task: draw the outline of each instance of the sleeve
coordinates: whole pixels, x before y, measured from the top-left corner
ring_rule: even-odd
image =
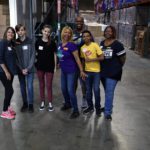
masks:
[[[126,52],[122,43],[118,42],[117,41],[116,50],[116,54],[119,58],[120,57],[126,54]]]
[[[37,51],[38,47],[38,39],[35,43],[35,51]]]
[[[4,54],[5,46],[4,41],[0,41],[0,64],[4,64]]]
[[[29,70],[32,68],[35,62],[35,46],[33,45],[35,45],[32,41],[31,45],[32,45],[31,49],[32,47],[32,53],[29,65],[27,68]]]
[[[52,41],[53,45],[52,43],[54,53],[58,52],[57,51],[57,46],[55,42],[56,41]]]
[[[100,41],[100,44],[98,45],[103,46],[104,45],[104,41]]]
[[[95,44],[96,52],[99,57],[103,52],[102,51],[102,50],[96,42]]]
[[[16,64],[19,69],[22,70],[22,68],[20,64],[23,64],[19,62],[21,61],[20,58],[17,56],[19,55],[17,50],[15,46],[15,57],[16,55],[15,59],[16,57],[15,61],[16,59]]]
[[[73,43],[70,44],[70,49],[71,53],[77,50],[78,50],[77,45]]]

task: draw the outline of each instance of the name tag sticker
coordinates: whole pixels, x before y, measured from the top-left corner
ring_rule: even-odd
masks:
[[[43,46],[39,46],[39,50],[43,50]]]
[[[26,45],[22,47],[24,49],[22,50],[27,50],[28,48],[28,46]]]
[[[82,51],[85,53],[87,50],[85,47]]]
[[[106,59],[108,59],[112,58],[113,54],[113,50],[112,49],[108,49],[104,51],[104,55]]]
[[[10,47],[8,47],[8,50],[11,51],[13,49]]]

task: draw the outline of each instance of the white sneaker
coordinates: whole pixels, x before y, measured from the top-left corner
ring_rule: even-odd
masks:
[[[50,104],[49,102],[48,111],[52,112],[50,111],[54,111],[54,109],[51,102]]]
[[[45,103],[46,102],[42,101],[40,106],[39,109],[40,110],[44,110],[45,108]]]

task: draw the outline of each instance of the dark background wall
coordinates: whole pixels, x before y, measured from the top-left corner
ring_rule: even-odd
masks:
[[[82,10],[94,10],[94,0],[79,0],[79,9]]]

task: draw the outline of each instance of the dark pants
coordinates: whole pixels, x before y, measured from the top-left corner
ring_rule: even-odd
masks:
[[[4,73],[0,73],[0,79],[3,85],[5,90],[5,94],[3,107],[3,111],[7,111],[9,106],[10,106],[10,102],[13,95],[14,90],[13,89],[12,83],[13,81],[13,77],[15,76],[11,76],[11,80],[9,80],[7,79],[5,74]]]
[[[86,97],[86,84],[84,80],[80,77],[80,72],[78,72],[77,75],[75,82],[75,91],[77,91],[78,85],[78,79],[79,79],[82,92],[82,96],[84,100]]]

